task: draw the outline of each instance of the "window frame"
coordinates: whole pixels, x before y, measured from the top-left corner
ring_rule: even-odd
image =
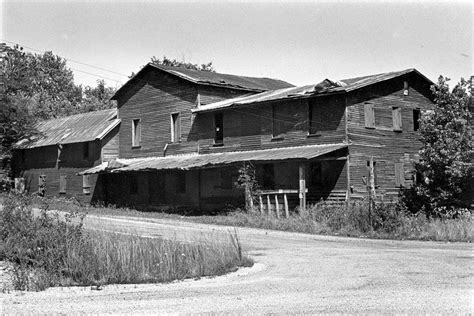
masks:
[[[170,132],[171,140],[170,138],[171,143],[180,143],[181,141],[181,113],[179,112],[174,112],[170,114]],[[176,116],[176,120],[174,119]]]
[[[413,119],[413,131],[419,131],[419,130],[421,126],[421,109],[419,108],[415,108],[412,113]],[[417,113],[416,115],[414,114]]]
[[[137,148],[141,147],[142,135],[141,126],[141,118],[134,118],[136,119],[132,119],[132,148]],[[138,137],[137,135],[138,133]],[[137,143],[138,141],[138,145]]]

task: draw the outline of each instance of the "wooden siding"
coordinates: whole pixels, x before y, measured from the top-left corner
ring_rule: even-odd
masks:
[[[101,143],[102,147],[101,148],[101,160],[104,162],[109,161],[111,160],[119,157],[119,126],[117,126],[116,128],[105,137],[103,138]]]
[[[426,95],[426,87],[416,82],[416,78],[411,77],[409,83],[411,84],[408,95],[404,95],[404,78],[399,78],[363,89],[348,95],[348,118],[347,127],[350,146],[350,184],[354,191],[353,197],[364,197],[367,193],[366,187],[363,181],[363,177],[368,177],[367,162],[372,156],[376,164],[377,185],[376,192],[381,199],[396,199],[400,188],[397,184],[403,183],[406,188],[412,184],[412,179],[414,164],[417,159],[417,153],[421,145],[418,139],[418,132],[414,131],[413,109],[427,110],[432,107],[432,102]],[[366,123],[364,115],[364,108],[367,101],[373,105],[375,114],[375,128],[365,128]],[[399,107],[402,121],[400,130],[396,131],[397,126],[394,127],[392,112],[394,107]],[[397,162],[398,167],[403,166],[403,178],[396,178],[395,166]]]

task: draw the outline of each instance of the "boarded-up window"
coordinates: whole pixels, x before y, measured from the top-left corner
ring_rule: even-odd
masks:
[[[83,192],[85,195],[89,195],[90,193],[90,186],[91,188],[90,181],[90,175],[84,175],[82,176],[83,184]]]
[[[413,129],[414,131],[418,131],[420,127],[420,109],[414,109],[413,112]]]
[[[184,171],[178,171],[176,174],[176,193],[179,194],[185,194],[186,192],[186,175]]]
[[[400,162],[396,162],[394,167],[395,177],[395,181],[396,187],[404,186],[405,182],[404,167],[403,163]]]
[[[67,176],[65,175],[60,175],[59,184],[59,193],[63,194],[66,193]]]
[[[171,142],[180,142],[181,140],[181,124],[180,113],[174,113],[172,114],[171,115]]]
[[[137,147],[141,146],[141,120],[139,119],[135,119],[133,120],[132,121],[132,147]]]
[[[214,140],[214,141],[216,145],[219,145],[223,144],[223,140],[224,136],[223,131],[223,114],[221,113],[216,113],[214,116],[215,135]]]
[[[371,103],[365,103],[364,106],[364,111],[365,127],[368,128],[375,128],[375,118],[374,105]]]
[[[393,129],[395,131],[402,131],[402,114],[401,107],[393,107],[392,110]]]
[[[322,115],[321,106],[318,106],[318,104],[310,103],[309,108],[309,119],[310,117],[309,124],[309,134],[311,135],[315,135],[319,134],[322,129]]]

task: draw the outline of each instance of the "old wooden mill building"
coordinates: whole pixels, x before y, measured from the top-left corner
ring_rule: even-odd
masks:
[[[273,209],[288,202],[290,210],[300,203],[314,203],[320,200],[345,201],[364,197],[367,193],[368,168],[373,170],[377,198],[395,199],[401,187],[408,187],[415,180],[413,167],[420,146],[417,135],[420,115],[432,106],[431,81],[414,69],[334,81],[327,79],[317,84],[297,87],[281,80],[238,76],[148,64],[118,90],[113,99],[117,101],[117,110],[93,112],[45,122],[38,126],[42,136],[19,147],[15,160],[16,177],[23,177],[29,192],[46,188],[46,195],[72,195],[85,202],[102,202],[150,209],[183,208],[207,211],[243,202],[243,191],[235,186],[239,168],[245,163],[254,165],[264,207]]]

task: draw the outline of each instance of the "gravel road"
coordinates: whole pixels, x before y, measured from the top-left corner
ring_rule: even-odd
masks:
[[[93,290],[89,287],[52,288],[42,292],[0,294],[0,313],[208,313],[417,313],[474,313],[474,256],[472,244],[463,243],[451,243],[373,240],[332,237],[239,228],[238,232],[244,247],[257,263],[251,268],[245,268],[225,276],[162,284],[136,285],[111,285],[103,287],[102,291]],[[130,218],[87,216],[85,226],[120,232],[130,232],[148,236],[159,236],[189,241],[202,238],[217,239],[228,232],[229,228],[167,220],[134,219]]]

